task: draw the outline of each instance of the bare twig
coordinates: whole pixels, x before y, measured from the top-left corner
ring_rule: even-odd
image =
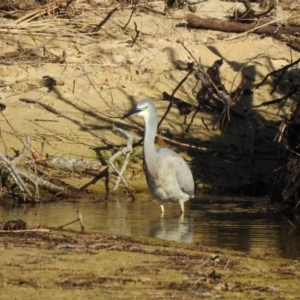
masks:
[[[188,126],[187,127],[186,132],[188,133],[189,130],[193,122],[195,117],[199,111],[201,106],[201,105],[200,101],[199,103],[196,110],[195,111]]]
[[[279,82],[284,75],[287,70],[291,67],[298,64],[300,62],[300,58],[294,62],[283,67],[277,70],[271,72],[266,75],[263,79],[257,86],[256,88],[258,88],[266,81],[268,77],[277,73],[280,73],[282,70],[282,72],[276,81],[276,82],[271,92],[269,93],[272,94],[274,92]]]
[[[124,31],[128,25],[129,24],[132,17],[136,9],[136,7],[137,3],[133,3],[135,4],[133,5],[131,13],[129,18],[127,22],[122,28]]]
[[[14,133],[16,137],[17,138],[21,141],[15,130],[11,124],[8,120],[5,115],[2,111],[1,109],[0,112],[2,116],[5,120]]]
[[[5,141],[4,140],[2,134],[2,130],[0,127],[0,138],[2,142],[5,152],[5,153],[7,157],[8,153]]]
[[[108,161],[108,162],[112,167],[117,174],[118,174],[118,178],[115,184],[114,191],[114,193],[117,189],[120,181],[121,179],[130,194],[134,199],[134,196],[130,190],[129,186],[128,186],[126,181],[123,176],[123,174],[129,161],[130,156],[132,152],[132,141],[133,139],[130,134],[125,131],[122,129],[115,126],[113,126],[112,131],[117,134],[119,134],[123,137],[126,138],[127,144],[127,146],[113,155]],[[120,172],[117,170],[113,163],[113,162],[118,156],[125,154],[126,158],[124,162]]]
[[[85,227],[83,222],[83,218],[79,210],[77,210],[78,217],[79,223],[80,221],[81,232],[84,232],[85,231]]]
[[[58,227],[58,228],[62,228],[67,226],[73,224],[79,220],[78,217],[77,219],[66,224],[59,226]]]
[[[87,72],[85,72],[85,75],[89,81],[91,85],[95,91],[104,102],[109,109],[113,112],[114,112],[114,114],[120,118],[121,118],[121,116],[115,109],[113,105],[110,105],[108,101],[106,101],[106,99],[102,97],[101,93],[99,91],[96,87],[93,82],[89,76]],[[84,68],[83,69],[84,71]]]
[[[285,101],[291,96],[297,92],[300,88],[300,85],[295,85],[289,90],[288,94],[283,96],[283,97],[276,99],[268,101],[265,101],[258,105],[252,106],[254,108],[258,108],[263,106],[275,104]]]
[[[231,87],[229,93],[230,95],[232,92],[234,83],[236,79],[240,72],[241,72],[247,67],[249,63],[253,61],[253,60],[257,58],[263,54],[265,53],[262,53],[264,52],[260,53],[257,55],[249,59],[238,71],[232,81]]]
[[[79,210],[77,210],[78,218],[75,220],[67,223],[63,225],[57,227],[57,228],[61,228],[62,230],[62,228],[72,224],[79,221],[81,229],[81,232],[84,232],[85,230],[85,228],[82,215]]]
[[[175,94],[182,84],[186,81],[190,74],[192,74],[194,71],[192,66],[189,71],[186,75],[178,84],[172,93],[171,96],[170,102],[167,109],[165,113],[159,122],[157,127],[158,129],[168,114],[173,104],[173,98]]]
[[[133,47],[141,31],[137,29],[137,25],[136,22],[134,22],[136,35],[135,36],[132,43],[131,47]]]
[[[98,32],[105,23],[110,19],[113,14],[121,8],[121,5],[118,6],[112,9],[102,21],[96,26],[92,32]]]

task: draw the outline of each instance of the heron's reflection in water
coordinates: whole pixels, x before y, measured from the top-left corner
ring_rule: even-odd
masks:
[[[280,213],[256,212],[251,213],[251,209],[244,209],[240,212],[221,209],[206,209],[201,202],[198,207],[187,207],[185,214],[181,214],[177,203],[168,207],[165,216],[161,218],[160,210],[155,200],[141,197],[134,202],[116,198],[106,202],[102,201],[92,202],[88,199],[75,202],[41,203],[37,205],[0,205],[0,222],[21,219],[28,224],[38,224],[42,226],[55,227],[68,223],[77,218],[77,209],[81,212],[87,232],[104,233],[115,235],[126,235],[134,238],[152,237],[189,244],[196,243],[204,246],[225,248],[243,252],[253,256],[276,255],[294,259],[300,259],[300,226],[296,214],[293,219]],[[77,222],[66,227],[64,229],[81,230]],[[291,227],[290,222],[295,223],[295,228]]]
[[[191,243],[193,242],[193,223],[192,217],[182,214],[178,217],[179,216],[173,217],[175,216],[165,217],[167,216],[162,217],[154,223],[152,223],[152,227],[150,231],[150,236],[162,239],[174,241],[178,242]]]

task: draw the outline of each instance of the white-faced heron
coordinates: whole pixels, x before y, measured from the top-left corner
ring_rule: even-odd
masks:
[[[155,106],[149,99],[143,99],[138,103],[134,109],[122,117],[122,119],[134,115],[139,115],[143,117],[145,125],[144,138],[144,149],[143,147],[144,156],[145,170],[147,182],[151,192],[155,198],[159,201],[162,213],[164,213],[164,203],[167,202],[178,201],[180,205],[182,212],[184,212],[184,202],[194,197],[194,180],[190,168],[181,156],[170,149],[164,148],[156,149],[154,142],[157,130],[157,114]]]

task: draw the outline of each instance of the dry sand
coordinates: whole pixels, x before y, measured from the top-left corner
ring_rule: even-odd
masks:
[[[155,102],[160,116],[165,112],[168,103],[162,100],[162,92],[171,93],[186,74],[176,68],[176,60],[191,62],[195,58],[208,68],[215,60],[223,58],[224,63],[221,69],[222,80],[228,90],[233,91],[239,86],[244,75],[246,88],[252,89],[253,95],[243,97],[235,104],[235,108],[250,110],[260,131],[255,146],[263,154],[274,150],[274,138],[277,132],[276,122],[280,121],[290,111],[286,108],[277,115],[278,107],[264,107],[252,110],[253,105],[282,96],[279,90],[269,96],[273,81],[269,80],[259,89],[254,89],[266,74],[291,62],[291,50],[283,43],[270,37],[253,34],[237,36],[237,34],[187,28],[185,18],[188,8],[168,10],[166,16],[140,8],[136,10],[126,30],[121,30],[129,19],[132,10],[128,8],[115,12],[99,32],[90,32],[119,3],[104,1],[97,1],[98,6],[92,6],[84,1],[77,1],[68,14],[73,14],[73,18],[57,17],[50,11],[39,18],[14,20],[2,18],[0,49],[3,58],[0,65],[1,88],[0,92],[1,102],[7,106],[0,119],[2,141],[0,151],[5,152],[4,144],[10,156],[14,154],[12,148],[21,149],[25,133],[31,137],[32,147],[49,154],[96,161],[99,157],[106,161],[125,141],[111,132],[112,124],[129,130],[128,120],[121,121],[120,117],[138,101],[146,96]],[[188,134],[184,132],[191,119],[191,115],[184,119],[174,107],[161,127],[160,134],[203,147],[226,149],[233,145],[249,153],[251,146],[251,129],[246,121],[230,122],[223,135],[211,129],[219,116],[215,113],[199,112]],[[230,164],[222,156],[191,152],[186,157],[191,164],[197,183],[203,183],[216,190],[229,186],[233,188],[258,181],[271,182],[275,162],[246,158]],[[224,19],[234,7],[241,4],[219,1],[204,1],[196,4],[197,10],[196,15]],[[77,125],[44,109],[38,105],[19,102],[20,97],[36,100],[51,106],[60,112],[85,124],[88,128],[116,146],[112,149]],[[190,77],[174,95],[197,106],[192,90],[196,78]],[[125,175],[132,187],[140,177],[145,187],[144,177],[132,174],[142,175],[141,166],[132,164]],[[56,80],[55,90],[49,91],[43,82],[43,76],[50,76]],[[149,2],[155,9],[163,11],[164,1]],[[286,18],[289,12],[278,7],[277,18]],[[60,63],[51,53],[60,57],[64,50],[67,63]],[[132,39],[135,35],[135,23],[140,33],[136,42],[132,47]],[[36,55],[26,53],[26,49],[32,49]],[[136,157],[140,156],[141,148],[136,148]],[[298,58],[299,54],[293,51],[293,59]],[[18,48],[20,55],[13,57]],[[185,152],[184,147],[175,150]],[[166,147],[176,147],[170,143]],[[259,11],[258,4],[253,6]],[[59,10],[52,10],[57,14]],[[32,11],[24,13],[29,15]]]

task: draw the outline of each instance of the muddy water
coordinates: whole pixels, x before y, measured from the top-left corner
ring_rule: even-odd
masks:
[[[159,205],[147,195],[137,197],[136,201],[114,197],[108,201],[100,200],[86,200],[50,203],[31,205],[0,205],[0,221],[4,222],[13,219],[21,219],[32,225],[38,224],[51,227],[58,227],[77,219],[77,209],[83,215],[86,231],[108,233],[115,235],[128,235],[134,237],[153,237],[187,243],[197,243],[204,246],[225,248],[248,253],[252,256],[261,256],[272,255],[295,259],[300,259],[300,230],[293,227],[292,224],[300,223],[296,216],[272,212],[272,210],[264,207],[257,209],[246,199],[210,198],[196,199],[186,205],[186,214],[182,216],[178,205],[167,205],[165,216],[161,217]],[[77,222],[64,227],[80,231],[80,226]],[[261,198],[261,202],[268,201]],[[260,199],[255,199],[257,203]]]

